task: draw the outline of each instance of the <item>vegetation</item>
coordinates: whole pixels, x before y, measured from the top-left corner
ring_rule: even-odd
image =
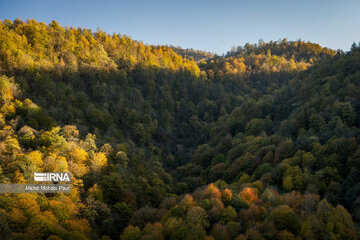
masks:
[[[0,21],[0,183],[33,183],[33,171],[55,172],[68,171],[72,173],[72,192],[60,194],[0,194],[0,239],[196,239],[358,239],[360,218],[360,100],[360,46],[354,44],[349,52],[334,51],[309,42],[280,40],[275,42],[254,44],[235,48],[222,57],[199,51],[163,46],[150,46],[123,35],[70,27],[63,28],[55,20],[48,25],[31,20],[24,22],[18,19]]]

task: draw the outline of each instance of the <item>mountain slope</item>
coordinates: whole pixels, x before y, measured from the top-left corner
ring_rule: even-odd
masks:
[[[70,171],[74,177],[72,193],[55,195],[33,194],[3,194],[0,202],[1,238],[17,239],[194,239],[358,239],[357,225],[360,219],[358,173],[359,163],[359,98],[360,50],[355,44],[349,53],[336,52],[313,43],[285,40],[254,45],[248,44],[222,57],[164,46],[149,46],[123,35],[70,27],[62,28],[55,20],[48,25],[31,20],[25,22],[17,19],[13,22],[6,20],[0,23],[1,125],[1,153],[0,182],[31,182],[33,171]],[[198,64],[188,55],[200,56]]]

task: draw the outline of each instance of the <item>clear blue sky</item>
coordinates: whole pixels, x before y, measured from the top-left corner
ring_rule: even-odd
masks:
[[[360,42],[360,0],[254,0],[242,1],[218,0],[190,1],[186,0],[178,1],[137,0],[116,1],[104,0],[88,1],[24,0],[0,0],[0,20],[7,19],[13,20],[19,17],[24,20],[31,18],[48,23],[55,19],[63,26],[86,27],[95,31],[98,27],[109,33],[119,33],[128,35],[137,40],[141,40],[149,44],[166,44],[209,51],[221,54],[227,52],[233,46],[243,45],[247,42],[257,43],[260,38],[268,41],[286,37],[290,40],[300,39],[319,43],[330,48],[348,50],[353,42]]]

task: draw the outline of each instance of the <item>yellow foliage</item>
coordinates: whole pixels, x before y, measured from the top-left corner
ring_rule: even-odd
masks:
[[[17,170],[16,169],[15,175],[13,181],[14,183],[21,184],[26,183],[25,179],[23,175],[23,173],[21,173]]]
[[[88,168],[84,165],[88,163],[89,156],[87,152],[78,146],[74,145],[70,150],[68,153],[69,165],[69,169],[76,177],[80,177],[87,173],[88,172]]]
[[[53,153],[51,153],[45,160],[43,165],[43,169],[46,171],[51,172],[67,172],[69,168],[65,157],[59,156]]]
[[[195,205],[195,203],[192,196],[188,194],[186,194],[182,200],[181,199],[180,205],[187,209],[190,208],[190,207]]]
[[[97,152],[99,153],[95,153],[91,160],[91,167],[93,171],[98,171],[102,168],[106,166],[107,166],[107,161],[106,154],[102,152]]]
[[[49,200],[49,208],[56,217],[57,219],[61,220],[70,219],[74,217],[74,216],[78,214],[78,208],[77,206],[69,197],[63,196],[63,198],[58,200]]]
[[[23,214],[24,213],[26,217],[30,218],[39,214],[40,212],[40,208],[36,201],[34,199],[28,198],[22,198],[16,201],[16,207],[23,210]]]
[[[88,171],[88,168],[83,164],[77,164],[73,162],[70,162],[69,165],[69,169],[72,174],[74,174],[75,177],[81,177],[85,175]]]
[[[221,196],[221,193],[219,189],[212,183],[208,185],[204,192],[204,197],[207,198],[219,198],[220,200]]]
[[[252,188],[246,187],[240,192],[240,196],[248,206],[252,203],[256,201],[258,199],[257,190]]]
[[[43,163],[42,157],[42,153],[39,151],[38,150],[30,152],[27,156],[28,160],[31,164],[36,166],[37,167],[42,167]]]
[[[65,220],[63,223],[63,224],[66,228],[70,230],[82,232],[89,233],[91,229],[90,226],[89,222],[85,219],[74,219],[70,220]]]
[[[8,215],[8,220],[10,224],[14,224],[19,225],[21,226],[26,224],[27,220],[28,220],[20,209],[16,208],[11,208],[7,215]]]
[[[14,138],[10,136],[8,136],[5,140],[4,142],[5,150],[7,154],[12,154],[20,151],[21,149],[19,143],[16,138]]]
[[[68,170],[68,164],[66,158],[61,156],[61,157],[56,158],[56,172],[67,172]]]
[[[11,126],[7,125],[5,126],[4,127],[2,131],[5,132],[3,133],[10,136],[14,136],[14,131]]]
[[[0,113],[0,128],[4,126],[6,124],[4,116]]]
[[[75,163],[84,164],[88,160],[88,156],[89,157],[87,152],[81,148],[77,146],[75,146],[69,153],[69,160]]]
[[[16,110],[14,104],[10,103],[11,104],[5,104],[1,106],[0,112],[5,115],[11,115],[15,114]]]
[[[228,189],[226,187],[221,193],[221,197],[223,202],[228,202],[232,200],[233,196],[232,192]]]
[[[41,213],[49,220],[53,222],[58,222],[58,221],[57,219],[51,211],[45,211]]]

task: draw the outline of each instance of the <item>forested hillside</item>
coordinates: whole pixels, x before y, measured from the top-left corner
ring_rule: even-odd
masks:
[[[48,25],[34,20],[24,21],[17,19],[0,21],[0,183],[33,183],[33,172],[72,172],[72,192],[68,194],[0,194],[0,239],[123,239],[238,239],[358,239],[360,218],[360,81],[360,46],[354,44],[349,52],[335,51],[310,42],[281,40],[267,43],[250,44],[232,49],[222,57],[207,52],[163,46],[151,46],[121,34],[110,35],[100,30],[93,32],[88,29],[60,26],[55,20]]]

